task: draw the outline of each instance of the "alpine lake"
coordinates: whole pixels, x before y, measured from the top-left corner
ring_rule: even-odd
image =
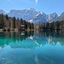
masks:
[[[64,32],[62,31],[50,31],[38,32],[39,31],[35,32],[31,31],[33,32],[28,32],[22,31],[24,32],[0,32],[0,64],[64,64]]]

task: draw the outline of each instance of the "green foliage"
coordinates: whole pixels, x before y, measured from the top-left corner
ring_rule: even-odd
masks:
[[[45,27],[41,29],[45,29],[54,30],[60,30],[64,29],[64,20],[62,21],[58,21],[54,22],[54,21],[50,23],[45,23],[47,24],[41,26]]]
[[[8,21],[9,18],[8,15],[6,13],[5,17]]]
[[[30,29],[34,29],[34,24],[26,21],[22,19],[17,18],[17,19],[14,17],[8,17],[8,15],[6,15],[0,14],[0,29],[9,28],[8,30],[12,29],[11,28],[15,29],[16,27],[19,31],[20,28],[20,31],[23,27],[23,30],[27,30],[29,28]],[[22,28],[21,25],[24,25]]]
[[[4,18],[3,14],[0,14],[0,28],[3,28],[4,26]]]

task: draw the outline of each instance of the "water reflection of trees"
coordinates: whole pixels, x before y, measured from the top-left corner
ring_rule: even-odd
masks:
[[[41,46],[48,44],[56,45],[57,43],[61,43],[59,44],[64,45],[64,31],[52,31],[38,32],[36,33],[35,31],[35,33],[31,31],[32,32],[28,32],[22,31],[24,32],[1,32],[0,35],[0,46],[10,45],[15,44],[13,45],[17,44],[15,45],[21,45],[20,41],[21,43],[23,40],[27,40],[25,39],[31,36],[33,36],[33,39],[31,38],[33,42],[34,45],[35,43],[35,46],[37,42],[39,44],[37,46],[43,45]]]
[[[19,44],[19,39],[21,41],[26,39],[27,38],[32,35],[33,37],[34,32],[33,31],[29,32],[24,31],[22,32],[0,32],[0,46],[3,46],[8,45],[12,43],[15,44],[17,41]]]
[[[64,45],[64,31],[62,30],[55,31],[53,30],[54,31],[49,31],[41,32],[41,36],[42,35],[48,39],[48,43],[51,44],[57,45],[55,44],[59,43],[61,43],[59,44]]]

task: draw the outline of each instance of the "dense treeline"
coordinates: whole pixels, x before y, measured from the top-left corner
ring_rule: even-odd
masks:
[[[26,30],[24,31],[29,30],[34,30],[34,24],[26,21],[25,20],[13,17],[10,17],[7,15],[0,14],[0,30],[9,31],[21,31]]]
[[[44,29],[51,30],[64,30],[64,20],[62,21],[55,21],[57,22],[54,21],[50,23],[49,22],[47,23],[40,24],[39,29],[40,27],[40,30]]]

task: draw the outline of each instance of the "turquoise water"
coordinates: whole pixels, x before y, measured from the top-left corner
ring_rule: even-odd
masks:
[[[8,32],[0,32],[0,64],[64,64],[64,32],[58,31],[60,32],[34,32],[36,33],[32,32],[20,32],[22,33],[18,32],[20,33]]]

